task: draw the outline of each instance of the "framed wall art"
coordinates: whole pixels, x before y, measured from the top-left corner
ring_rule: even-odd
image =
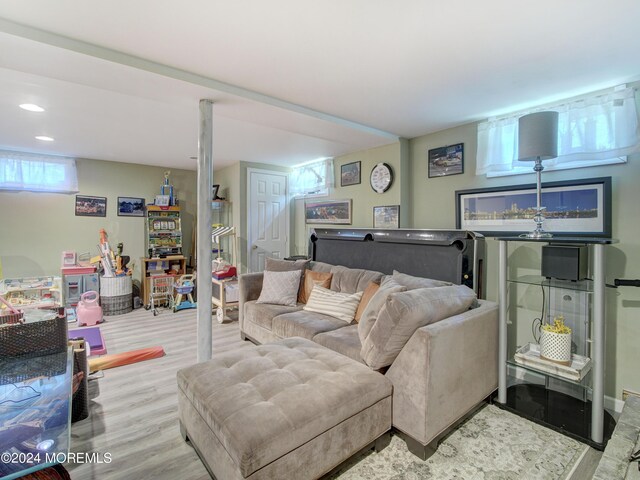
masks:
[[[612,232],[611,201],[611,177],[603,177],[577,180],[542,183],[541,205],[545,208],[544,230],[555,235],[569,236],[610,237]],[[507,236],[530,232],[536,227],[533,218],[536,207],[536,184],[455,191],[456,211],[456,228],[478,232],[488,236]]]
[[[399,221],[400,209],[400,205],[393,205],[389,206],[377,206],[373,207],[373,227],[383,229],[397,229],[400,225]]]
[[[145,198],[129,197],[118,197],[117,202],[118,216],[124,216],[143,217],[145,212]]]
[[[464,166],[463,143],[432,149],[428,151],[428,178],[446,176],[460,174],[464,173]]]
[[[330,224],[352,224],[352,199],[346,200],[332,200],[316,202],[305,202],[305,219],[306,223]]]
[[[107,197],[101,197],[81,195],[76,195],[75,200],[75,216],[106,217]]]
[[[347,164],[341,165],[341,187],[360,184],[361,182],[361,161],[349,163]]]

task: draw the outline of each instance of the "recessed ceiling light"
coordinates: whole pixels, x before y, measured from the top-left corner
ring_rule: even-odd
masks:
[[[54,141],[54,138],[47,136],[36,136],[35,138],[42,141],[46,141],[49,142]]]
[[[19,107],[25,110],[32,112],[43,112],[46,110],[45,109],[37,105],[33,104],[23,104],[19,105]]]

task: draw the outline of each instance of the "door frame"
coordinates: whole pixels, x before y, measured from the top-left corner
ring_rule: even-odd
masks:
[[[285,180],[285,209],[286,213],[285,224],[286,233],[285,238],[285,250],[290,252],[290,220],[291,214],[290,209],[289,184],[290,174],[286,172],[256,168],[247,168],[246,186],[247,216],[247,272],[252,273],[251,262],[251,255],[253,240],[252,236],[251,193],[251,178],[253,173],[284,176]]]

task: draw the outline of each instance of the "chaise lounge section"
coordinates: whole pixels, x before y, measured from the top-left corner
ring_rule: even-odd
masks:
[[[273,343],[216,355],[211,361],[198,364],[178,372],[178,407],[181,431],[185,440],[190,441],[214,478],[224,480],[257,479],[317,479],[381,437],[391,429],[391,382],[363,365],[306,339],[290,338]]]

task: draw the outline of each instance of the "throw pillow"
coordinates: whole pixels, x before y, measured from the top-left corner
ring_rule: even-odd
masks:
[[[358,323],[363,313],[370,301],[373,296],[378,290],[380,288],[380,284],[375,282],[370,282],[364,291],[356,312],[355,317],[355,322]]]
[[[382,281],[378,290],[372,297],[362,313],[358,325],[358,332],[361,343],[366,339],[377,318],[380,310],[383,306],[388,296],[392,293],[406,291],[407,288],[399,284],[390,276],[386,276]]]
[[[426,288],[446,286],[450,286],[454,283],[444,281],[420,277],[413,276],[399,272],[394,269],[393,274],[394,280],[401,285],[402,285],[408,288],[406,289]]]
[[[349,323],[353,321],[358,305],[362,297],[363,292],[358,292],[353,294],[349,294],[337,292],[315,285],[312,290],[304,309],[304,310],[328,315],[339,319]]]
[[[300,289],[298,300],[299,303],[307,303],[310,294],[315,284],[325,288],[330,289],[333,274],[328,272],[318,272],[307,269],[304,273],[303,288]]]
[[[404,346],[418,328],[425,326],[462,313],[468,310],[476,299],[475,292],[464,285],[424,288],[400,292],[389,295],[361,349],[361,358],[373,369],[379,369],[391,365]]]
[[[263,281],[262,290],[256,303],[264,303],[291,306],[296,306],[296,302],[300,283],[300,277],[302,272],[300,270],[286,271],[269,271],[267,270],[263,272]]]
[[[300,283],[297,296],[300,296],[304,283],[304,273],[310,262],[310,260],[294,260],[296,261],[285,260],[268,257],[265,260],[265,271],[277,271],[275,272],[300,270],[301,272]]]

